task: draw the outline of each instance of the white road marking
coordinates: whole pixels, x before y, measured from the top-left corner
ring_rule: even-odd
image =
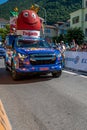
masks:
[[[74,75],[77,75],[84,78],[87,78],[87,76],[83,75],[79,73],[80,74],[77,73],[64,70],[63,71],[63,72]]]

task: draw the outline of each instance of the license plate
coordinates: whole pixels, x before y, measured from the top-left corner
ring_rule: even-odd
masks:
[[[50,69],[47,67],[43,68],[40,68],[41,71],[46,71]]]

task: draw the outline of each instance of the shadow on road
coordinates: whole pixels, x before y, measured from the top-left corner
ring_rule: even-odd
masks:
[[[87,71],[83,71],[70,68],[66,68],[64,69],[70,72],[73,72],[79,75],[87,76]]]
[[[38,77],[40,76],[23,76],[19,79],[21,80],[15,81],[13,80],[9,71],[6,71],[5,68],[0,68],[0,84],[8,84],[6,85],[11,84],[20,84],[31,83],[45,81],[53,79],[52,78],[52,76],[50,75],[45,75]]]

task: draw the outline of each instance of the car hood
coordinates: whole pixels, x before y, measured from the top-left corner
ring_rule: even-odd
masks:
[[[45,53],[52,54],[54,53],[54,54],[58,53],[56,54],[61,53],[57,50],[48,48],[16,48],[16,51],[19,53],[26,54],[39,53],[37,54],[42,53],[40,54],[44,53],[43,54]]]

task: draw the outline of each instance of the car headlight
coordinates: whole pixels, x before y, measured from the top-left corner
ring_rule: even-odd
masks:
[[[26,59],[28,56],[29,55],[18,53],[19,58],[22,59]]]

